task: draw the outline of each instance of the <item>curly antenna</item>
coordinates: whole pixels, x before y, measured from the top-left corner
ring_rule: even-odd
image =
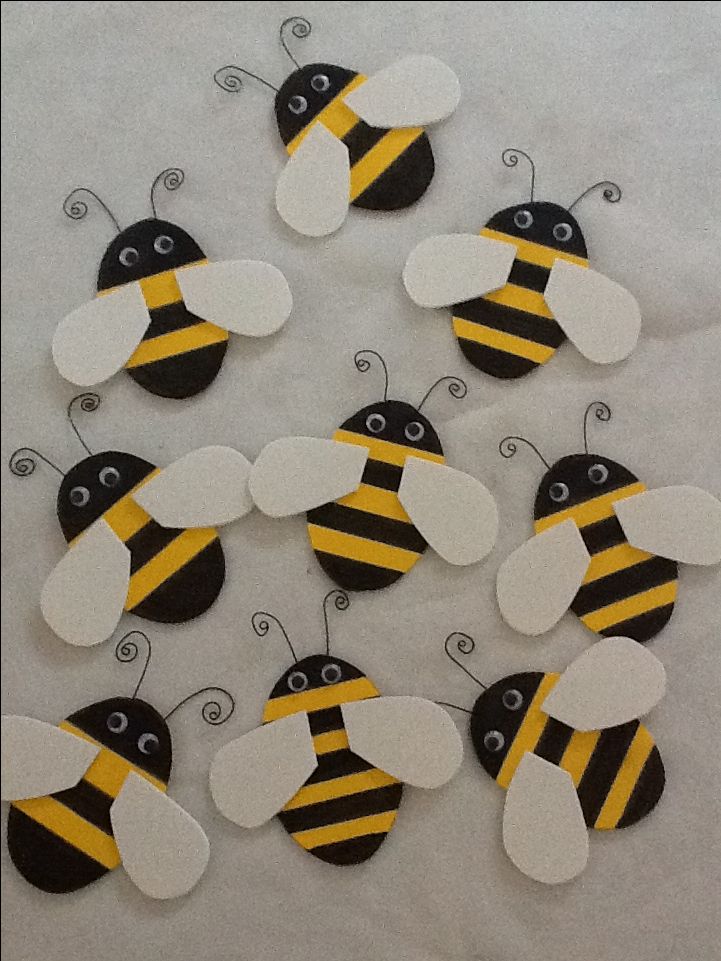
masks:
[[[237,65],[229,64],[218,69],[214,75],[214,82],[223,90],[230,93],[237,93],[241,91],[243,83],[241,74],[246,75],[258,81],[277,93],[279,89],[265,79],[254,73]]]
[[[294,662],[298,664],[298,658],[286,631],[279,619],[274,615],[264,611],[257,611],[252,615],[251,622],[254,631],[258,637],[265,637],[269,633],[270,627],[270,621],[274,622],[280,630],[291,652]]]
[[[150,640],[146,634],[139,630],[132,630],[122,637],[117,644],[115,648],[115,658],[122,663],[131,663],[136,660],[139,654],[139,648],[136,642],[130,639],[134,634],[143,638],[146,644],[147,652],[144,666],[142,672],[132,695],[132,699],[136,698],[145,676],[150,662],[152,651]]]
[[[64,477],[65,475],[63,471],[44,455],[32,448],[27,447],[23,447],[14,451],[11,455],[8,466],[11,472],[17,476],[22,477],[30,476],[35,471],[37,464],[34,457],[39,458]]]
[[[206,723],[215,726],[225,723],[232,715],[235,709],[235,701],[231,694],[224,688],[215,686],[209,686],[194,692],[183,699],[163,717],[166,722],[172,715],[190,701],[202,694],[214,691],[223,694],[228,702],[224,708],[218,701],[213,699],[206,701],[201,710],[201,716]],[[227,713],[223,714],[225,709]]]
[[[358,372],[365,373],[371,368],[371,362],[363,356],[367,354],[374,356],[379,360],[383,368],[385,381],[384,388],[384,394],[383,398],[384,402],[388,400],[389,379],[388,370],[385,362],[383,358],[377,351],[368,349],[358,350],[354,356],[354,363]]]
[[[502,456],[507,459],[513,457],[517,452],[517,447],[515,442],[520,442],[525,444],[532,449],[542,462],[548,471],[550,464],[543,456],[535,445],[525,438],[513,434],[503,438],[499,444],[499,451]]]
[[[83,412],[94,412],[99,406],[101,402],[100,396],[93,392],[85,392],[72,398],[67,408],[67,416],[71,426],[77,437],[80,443],[89,455],[93,454],[81,436],[73,418],[73,409],[77,402]]]
[[[311,35],[312,29],[311,23],[305,17],[294,16],[285,19],[281,24],[279,31],[279,37],[281,45],[298,70],[302,67],[293,55],[288,46],[285,39],[286,28],[292,25],[291,32],[294,37],[298,39],[304,39]]]
[[[167,168],[157,175],[152,184],[150,191],[150,201],[153,217],[157,219],[157,213],[155,201],[155,192],[162,180],[162,186],[169,191],[174,191],[178,189],[184,181],[185,177],[184,171],[180,168],[172,167],[174,168]]]
[[[448,382],[448,391],[451,396],[456,399],[463,399],[467,394],[468,390],[466,382],[460,378],[448,375],[438,379],[428,390],[416,408],[419,412],[428,399],[430,395],[437,387],[445,382]]]
[[[109,208],[99,197],[95,192],[85,187],[79,187],[73,189],[68,195],[63,202],[63,211],[70,218],[76,220],[81,220],[88,214],[88,205],[83,200],[78,199],[77,195],[82,194],[86,194],[94,199],[106,213],[113,223],[118,233],[121,233],[121,228],[118,221]]]
[[[566,208],[569,212],[583,199],[592,192],[603,187],[602,197],[609,203],[618,203],[622,196],[621,188],[616,183],[609,181],[600,181],[587,188],[571,205]]]
[[[329,623],[327,605],[328,601],[333,597],[336,610],[341,611],[347,610],[350,603],[348,594],[343,590],[337,589],[329,592],[325,597],[323,601],[323,611],[325,628],[326,650],[326,655],[328,655],[330,650],[330,642]]]
[[[523,151],[517,148],[508,148],[502,152],[502,161],[508,167],[516,167],[519,162],[519,158],[522,157],[529,163],[531,169],[530,192],[530,202],[533,202],[535,193],[535,164],[529,155]]]
[[[489,689],[488,688],[458,660],[450,650],[450,645],[453,639],[457,638],[455,649],[458,653],[468,656],[475,650],[475,643],[471,637],[463,632],[456,631],[449,634],[445,641],[444,647],[448,657],[459,667],[477,684],[485,690]]]
[[[598,421],[602,422],[606,422],[610,421],[612,414],[610,407],[605,403],[601,401],[593,401],[585,410],[583,422],[583,433],[585,454],[589,454],[587,430],[589,414],[592,412]]]

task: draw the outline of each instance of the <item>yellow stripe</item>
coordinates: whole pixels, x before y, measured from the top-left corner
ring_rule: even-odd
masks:
[[[594,581],[600,578],[619,571],[649,559],[654,555],[632,547],[626,542],[592,555],[590,564],[582,584]]]
[[[186,529],[131,576],[125,605],[125,609],[130,611],[142,601],[168,578],[179,570],[217,538],[217,531],[213,528]]]
[[[312,737],[313,745],[316,755],[320,755],[344,749],[349,747],[349,741],[345,728],[327,732]]]
[[[527,312],[542,318],[553,319],[553,315],[548,307],[542,294],[508,282],[504,287],[492,293],[485,295],[484,299],[498,304]]]
[[[308,528],[312,548],[316,550],[379,567],[404,573],[410,570],[421,554],[403,548],[393,547],[380,542],[314,525],[309,523]]]
[[[150,516],[138,505],[132,501],[132,495],[160,472],[160,468],[155,468],[125,495],[105,512],[102,517],[121,540],[126,541],[150,520]],[[86,531],[83,531],[69,542],[69,546],[75,544],[83,535]]]
[[[161,780],[129,761],[107,747],[85,732],[68,721],[62,721],[58,727],[100,748],[100,752],[85,774],[83,779],[87,781],[95,787],[112,797],[116,797],[120,790],[129,772],[133,771],[164,793],[167,789],[167,784]]]
[[[368,77],[358,74],[335,96],[331,102],[312,119],[286,146],[288,153],[292,155],[305,138],[309,132],[316,124],[321,123],[338,138],[342,139],[359,121],[359,117],[343,102],[343,98],[363,83]]]
[[[393,825],[397,814],[397,809],[383,813],[341,822],[323,827],[294,833],[293,838],[307,850],[323,845],[334,843],[374,833],[387,833]]]
[[[336,502],[340,505],[349,507],[384,517],[411,523],[411,519],[403,508],[396,494],[391,491],[365,484],[361,484],[355,492],[340,499]]]
[[[182,296],[176,277],[177,270],[183,270],[208,264],[208,260],[204,258],[184,265],[174,270],[165,271],[139,279],[138,283],[143,294],[147,308],[151,309],[182,301]],[[98,291],[97,296],[106,296],[127,285],[123,284]]]
[[[644,484],[637,482],[583,502],[535,521],[535,532],[539,533],[570,518],[575,521],[579,528],[613,516],[614,514],[613,504],[618,501],[642,492],[646,489]]]
[[[592,731],[586,732],[574,731],[558,765],[570,774],[575,787],[578,787],[593,752],[600,737],[600,731]]]
[[[540,709],[549,692],[559,679],[560,673],[546,673],[542,679],[517,732],[510,746],[496,779],[502,787],[507,788],[523,755],[527,752],[533,752],[538,742],[548,720],[548,715]]]
[[[296,794],[286,805],[283,810],[288,810],[306,806],[398,783],[395,778],[377,769],[373,768],[367,771],[336,778],[303,787]]]
[[[201,348],[228,340],[228,332],[222,328],[208,322],[200,323],[151,338],[142,341],[127,362],[125,366],[130,369]]]
[[[370,458],[376,460],[396,466],[403,466],[407,457],[412,456],[441,464],[445,464],[445,458],[441,455],[426,451],[368,436],[351,431],[340,429],[334,432],[332,439],[339,442],[352,444],[368,448]]]
[[[459,338],[465,339],[533,361],[539,364],[546,363],[553,355],[556,349],[532,341],[454,316],[453,321],[453,330]]]
[[[615,828],[624,811],[643,768],[654,746],[654,740],[646,727],[640,725],[626,754],[594,825],[596,829],[606,830]]]
[[[481,230],[480,235],[511,244],[517,247],[517,258],[526,262],[551,269],[556,259],[560,259],[584,267],[588,267],[588,259],[584,258],[540,244],[525,240],[500,231],[486,228]]]
[[[264,723],[302,711],[310,712],[340,705],[347,702],[360,700],[378,696],[378,690],[366,676],[357,679],[341,682],[337,684],[271,699],[266,703],[262,719]]]
[[[45,796],[15,802],[13,806],[69,844],[108,869],[115,869],[120,863],[120,855],[116,844],[112,837],[71,810],[51,796]]]
[[[675,579],[664,584],[631,596],[621,601],[608,605],[581,617],[582,622],[591,630],[597,632],[626,620],[648,612],[654,609],[674,602],[677,594],[677,580]]]
[[[350,193],[349,198],[351,202],[357,198],[416,140],[423,134],[425,128],[419,127],[413,128],[397,128],[389,130],[372,148],[353,165],[350,175]]]

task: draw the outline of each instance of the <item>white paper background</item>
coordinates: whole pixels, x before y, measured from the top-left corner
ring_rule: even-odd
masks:
[[[206,394],[184,403],[153,398],[122,374],[105,387],[102,408],[80,422],[90,447],[127,449],[163,465],[201,444],[234,444],[252,459],[271,438],[297,433],[327,436],[348,414],[379,396],[380,376],[355,372],[351,355],[362,346],[382,350],[391,370],[391,395],[417,401],[433,379],[455,371],[470,382],[464,403],[438,392],[426,409],[440,431],[450,463],[479,476],[497,495],[503,520],[498,547],[483,566],[454,570],[429,552],[410,575],[386,593],[354,598],[350,610],[333,618],[334,651],[362,667],[386,694],[418,694],[472,705],[474,685],[443,656],[442,640],[451,629],[469,630],[479,641],[472,667],[488,681],[523,668],[562,669],[591,639],[571,614],[544,640],[521,639],[502,624],[494,603],[494,576],[500,561],[531,532],[530,512],[539,466],[529,451],[504,462],[496,446],[505,433],[525,433],[553,458],[580,448],[582,409],[597,396],[614,406],[611,424],[592,424],[592,446],[629,466],[650,486],[686,482],[720,493],[719,280],[721,269],[720,5],[716,3],[5,3],[3,404],[5,461],[16,446],[30,443],[67,468],[82,454],[63,415],[73,389],[58,377],[49,354],[56,321],[93,293],[97,263],[112,234],[102,211],[74,224],[62,215],[61,200],[77,183],[94,187],[124,224],[148,215],[148,186],[161,168],[180,164],[188,177],[180,192],[159,197],[159,213],[189,229],[211,258],[265,258],[284,270],[295,296],[295,312],[281,335],[256,342],[233,338],[222,373]],[[669,693],[648,721],[667,764],[668,789],[655,814],[628,832],[593,836],[587,873],[574,884],[548,890],[521,876],[504,856],[499,835],[503,793],[468,756],[456,780],[436,793],[408,789],[392,836],[372,861],[354,869],[333,869],[304,854],[275,822],[251,833],[237,829],[214,810],[206,783],[209,760],[219,745],[258,724],[265,695],[288,662],[282,643],[255,638],[248,621],[258,607],[278,613],[303,654],[320,648],[322,596],[330,586],[312,558],[302,519],[275,522],[255,514],[223,533],[229,572],[225,591],[207,616],[182,627],[157,627],[127,616],[123,627],[148,627],[155,647],[143,694],[163,711],[201,684],[224,683],[238,696],[237,714],[225,728],[209,728],[191,707],[172,720],[176,759],[170,793],[207,828],[212,847],[209,871],[192,895],[175,903],[151,903],[120,872],[73,896],[43,896],[15,874],[3,844],[4,943],[9,961],[116,961],[148,957],[179,961],[275,958],[537,961],[708,961],[718,951],[721,788],[718,763],[719,571],[684,568],[674,620],[652,646],[668,670]],[[617,207],[590,196],[578,210],[594,265],[634,291],[642,306],[645,327],[636,354],[619,368],[593,368],[567,344],[544,370],[515,383],[493,382],[464,363],[443,312],[424,311],[407,300],[399,276],[409,249],[432,232],[475,231],[493,212],[526,196],[527,174],[501,166],[500,153],[507,145],[528,149],[536,159],[538,196],[567,203],[593,181],[610,176],[625,188]],[[274,183],[284,161],[267,90],[251,81],[234,97],[212,85],[213,70],[235,60],[279,83],[289,68],[275,36],[281,18],[303,13],[313,21],[313,36],[294,46],[300,61],[329,60],[371,73],[407,52],[432,52],[456,68],[464,93],[456,115],[431,134],[438,174],[419,206],[387,217],[352,210],[340,234],[319,242],[293,236],[273,208]],[[132,691],[137,672],[114,661],[110,644],[91,651],[67,648],[43,625],[38,603],[42,582],[65,548],[54,512],[55,475],[41,466],[30,480],[1,471],[5,498],[3,625],[4,710],[56,721],[94,699]]]

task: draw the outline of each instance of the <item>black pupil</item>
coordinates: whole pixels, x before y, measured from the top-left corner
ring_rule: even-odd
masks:
[[[112,732],[118,731],[122,728],[123,724],[123,718],[119,713],[114,713],[109,716],[108,722],[108,726]]]
[[[81,506],[85,500],[85,491],[79,488],[74,488],[70,494],[70,499],[71,503],[77,506]]]

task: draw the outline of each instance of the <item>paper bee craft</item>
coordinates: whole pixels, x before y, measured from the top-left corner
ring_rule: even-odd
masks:
[[[542,883],[560,883],[576,877],[586,867],[589,851],[588,827],[608,831],[635,825],[657,805],[665,786],[664,766],[651,733],[636,719],[650,711],[665,693],[665,674],[662,664],[645,648],[626,637],[606,637],[577,658],[563,673],[525,672],[508,676],[487,687],[456,658],[449,647],[453,643],[458,653],[471,654],[475,642],[467,635],[457,632],[446,639],[446,652],[483,690],[470,712],[470,736],[476,754],[485,771],[507,791],[503,816],[503,841],[508,856],[523,873]]]
[[[84,387],[100,384],[124,368],[138,384],[153,394],[171,398],[188,398],[207,388],[219,373],[226,351],[229,332],[254,337],[268,336],[282,327],[291,312],[292,298],[286,279],[278,269],[262,261],[240,260],[210,263],[196,241],[178,225],[156,218],[155,191],[160,184],[173,191],[183,182],[184,174],[179,168],[169,168],[156,177],[150,193],[152,216],[123,229],[105,204],[88,188],[77,188],[65,199],[64,212],[73,219],[82,219],[89,210],[81,195],[90,195],[104,208],[118,232],[104,253],[98,274],[96,298],[73,311],[58,324],[52,344],[53,358],[60,374],[73,384]]]
[[[41,597],[41,609],[46,622],[58,636],[72,645],[91,646],[110,638],[125,610],[152,621],[171,623],[185,622],[205,612],[218,596],[225,578],[225,557],[216,527],[246,515],[253,507],[247,487],[250,464],[240,452],[216,445],[195,450],[164,469],[130,453],[114,450],[93,454],[83,441],[73,421],[73,406],[78,402],[82,410],[95,411],[101,399],[95,394],[82,394],[72,400],[67,410],[70,423],[88,455],[66,473],[32,448],[19,448],[11,457],[10,468],[17,476],[29,476],[34,470],[38,456],[62,476],[57,502],[57,516],[69,549],[45,582]]]
[[[349,417],[329,440],[304,437],[284,438],[272,442],[263,449],[250,474],[249,489],[258,508],[268,516],[281,517],[306,512],[311,545],[322,568],[340,587],[351,590],[375,590],[394,583],[415,564],[428,545],[450,564],[467,565],[486,557],[494,545],[498,527],[498,515],[494,499],[481,482],[447,465],[436,430],[420,411],[433,389],[446,381],[453,397],[464,397],[467,389],[460,379],[445,376],[433,385],[417,406],[388,398],[388,371],[382,358],[374,351],[360,351],[354,356],[358,371],[368,371],[370,363],[363,355],[373,355],[381,362],[385,375],[384,400],[366,407]]]
[[[258,611],[251,621],[258,636],[267,635],[271,620],[278,625],[290,649],[294,662],[274,685],[264,709],[262,726],[221,748],[210,765],[210,791],[219,810],[234,823],[247,828],[258,827],[277,815],[286,831],[303,848],[324,862],[337,865],[357,864],[369,859],[378,849],[395,823],[405,783],[427,789],[440,787],[454,775],[462,760],[462,743],[449,714],[433,702],[417,697],[382,697],[373,683],[358,668],[330,654],[326,603],[333,598],[339,611],[348,607],[348,595],[336,589],[324,599],[326,633],[325,652],[299,659],[283,627],[273,615]]]
[[[523,634],[535,636],[550,630],[570,607],[587,628],[603,636],[622,635],[644,643],[658,634],[671,618],[677,593],[678,562],[708,566],[721,562],[721,502],[697,486],[681,485],[648,490],[628,468],[610,459],[588,451],[587,422],[591,410],[600,421],[610,420],[610,408],[599,401],[588,406],[584,418],[584,453],[565,456],[551,465],[526,438],[506,437],[499,448],[505,458],[515,455],[517,441],[532,447],[547,469],[538,487],[534,507],[535,536],[511,554],[498,570],[497,597],[502,615],[509,625]]]
[[[261,82],[275,92],[275,114],[280,136],[291,156],[277,183],[276,206],[285,223],[301,234],[316,237],[331,234],[344,223],[349,205],[372,210],[390,211],[405,208],[416,202],[427,190],[434,173],[433,153],[424,128],[451,115],[459,103],[460,89],[457,77],[444,63],[428,55],[407,56],[369,78],[339,65],[317,63],[301,66],[288,48],[284,37],[287,27],[297,39],[309,36],[312,25],[301,16],[286,19],[280,27],[280,42],[296,68],[278,88],[242,67],[228,65],[215,72],[216,83],[230,93],[240,90],[243,73]]]
[[[25,880],[48,893],[68,893],[87,886],[121,864],[142,893],[157,899],[174,898],[188,893],[203,875],[209,858],[208,838],[194,819],[166,794],[172,766],[172,740],[167,721],[179,707],[198,695],[211,692],[222,694],[228,706],[211,699],[203,706],[203,717],[209,724],[223,724],[233,712],[234,700],[224,688],[206,687],[184,699],[164,716],[137,695],[150,661],[150,645],[147,636],[135,630],[118,642],[115,657],[128,663],[138,656],[138,645],[130,636],[142,636],[149,645],[145,665],[132,697],[112,697],[80,709],[56,726],[30,717],[2,716],[2,799],[12,801],[8,819],[7,842],[12,861]]]
[[[601,365],[621,361],[631,353],[637,343],[641,322],[639,306],[633,296],[618,284],[590,268],[584,236],[571,211],[589,192],[602,187],[605,200],[616,203],[621,197],[620,187],[606,180],[587,189],[567,208],[554,203],[534,201],[535,168],[529,156],[513,148],[502,153],[506,166],[517,166],[519,154],[528,160],[532,169],[530,201],[496,212],[479,234],[455,234],[435,236],[421,242],[410,254],[402,275],[409,297],[423,307],[452,307],[454,333],[465,356],[477,369],[498,378],[520,378],[549,360],[567,337],[587,360]]]

